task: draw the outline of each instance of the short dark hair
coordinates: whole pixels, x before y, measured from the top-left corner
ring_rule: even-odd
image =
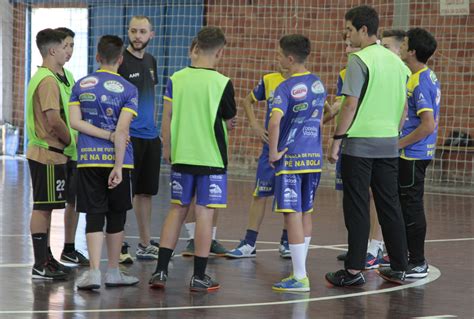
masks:
[[[140,20],[145,20],[149,23],[150,27],[150,30],[153,30],[153,25],[150,18],[148,16],[142,15],[137,15],[133,16],[130,20],[129,23],[130,25],[130,23],[133,19]]]
[[[407,31],[406,36],[408,39],[408,50],[416,50],[416,57],[419,62],[426,63],[436,50],[437,46],[437,42],[433,35],[426,30],[421,28],[413,28]]]
[[[98,54],[101,59],[101,63],[109,65],[115,64],[119,58],[123,53],[123,45],[124,45],[123,41],[120,37],[113,35],[105,35],[100,38],[97,49]]]
[[[191,42],[190,46],[189,51],[192,52],[196,46],[198,42],[198,41],[197,37],[194,37]]]
[[[49,28],[48,28],[38,32],[36,36],[36,43],[39,50],[43,58],[47,56],[50,45],[55,44],[61,44],[67,36],[66,33],[56,30]]]
[[[397,41],[402,42],[403,42],[406,35],[406,33],[404,30],[398,29],[391,29],[387,30],[384,30],[381,37],[384,38],[388,37],[392,37],[396,38]]]
[[[65,27],[59,27],[54,30],[60,31],[67,34],[67,36],[74,38],[75,37],[75,33],[70,29]]]
[[[220,28],[211,26],[205,26],[198,32],[197,37],[197,47],[201,50],[205,51],[209,51],[217,49],[225,46],[227,42],[225,36],[223,32]]]
[[[373,8],[369,6],[363,5],[361,6],[355,7],[346,12],[345,16],[345,20],[351,22],[354,27],[358,30],[365,25],[367,28],[367,32],[369,36],[376,35],[378,29],[379,23],[379,19],[377,11]]]
[[[311,52],[311,45],[310,41],[306,36],[299,34],[289,34],[291,35],[286,35],[280,38],[279,44],[285,56],[293,56],[298,63],[304,63],[307,58]]]

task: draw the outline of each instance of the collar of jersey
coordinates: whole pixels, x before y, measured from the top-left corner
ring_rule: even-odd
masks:
[[[303,76],[304,75],[310,74],[310,72],[308,71],[301,73],[296,73],[291,75],[291,77]]]
[[[119,74],[114,72],[102,69],[98,69],[97,72],[101,72],[113,74],[119,76],[120,76]]]
[[[425,66],[425,67],[421,69],[415,73],[414,72],[413,76],[418,75],[427,70],[428,70],[428,66]]]

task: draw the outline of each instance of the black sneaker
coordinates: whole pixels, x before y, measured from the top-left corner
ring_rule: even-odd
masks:
[[[335,272],[330,272],[325,275],[326,280],[332,285],[340,287],[357,286],[365,284],[365,279],[361,271],[357,274],[353,275],[344,269],[342,269],[338,271],[334,273]]]
[[[60,260],[62,262],[72,264],[79,266],[88,266],[90,265],[89,261],[82,253],[77,250],[75,250],[71,252],[62,252]]]
[[[71,272],[73,268],[71,267],[66,266],[56,260],[53,256],[49,256],[47,263],[51,265],[51,267],[52,267],[63,272],[63,273],[67,274],[71,273]]]
[[[337,260],[341,261],[345,261],[347,256],[347,252],[345,252],[336,256]]]
[[[33,266],[32,271],[32,278],[35,279],[56,280],[66,280],[67,276],[67,274],[60,270],[54,267],[48,262],[46,264],[39,266]]]
[[[377,270],[377,274],[385,280],[388,281],[399,284],[403,284],[406,277],[406,272],[404,271],[396,271],[391,269],[391,267],[381,267]]]
[[[204,275],[204,278],[201,279],[195,276],[192,276],[190,283],[190,290],[193,291],[206,291],[208,292],[218,290],[220,287],[219,283],[211,279],[208,275]]]
[[[165,288],[168,275],[165,271],[160,271],[154,273],[149,281],[150,288],[157,289],[163,289]]]
[[[429,271],[429,267],[426,261],[422,263],[424,264],[418,265],[410,264],[408,265],[408,269],[406,272],[406,278],[423,278],[427,277]]]

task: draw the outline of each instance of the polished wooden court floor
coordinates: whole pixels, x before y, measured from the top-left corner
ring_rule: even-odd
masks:
[[[123,269],[140,278],[141,282],[135,287],[121,288],[102,288],[96,292],[80,292],[75,289],[75,280],[85,269],[74,270],[70,280],[63,282],[44,282],[30,279],[33,256],[29,228],[31,201],[30,183],[27,162],[22,159],[2,157],[0,164],[0,318],[266,318],[384,318],[443,317],[474,318],[474,271],[473,267],[474,239],[474,195],[471,190],[455,193],[427,192],[425,200],[428,224],[426,255],[431,268],[428,278],[400,286],[384,282],[374,271],[365,272],[367,283],[361,288],[330,288],[324,280],[324,273],[342,268],[335,256],[346,249],[346,232],[342,216],[341,197],[328,183],[320,187],[316,198],[312,242],[307,264],[311,285],[311,293],[279,293],[271,291],[271,284],[289,274],[292,261],[280,259],[277,251],[283,217],[270,212],[269,204],[259,238],[256,259],[230,260],[220,257],[210,257],[207,271],[221,283],[221,289],[215,293],[190,293],[188,287],[194,259],[181,257],[179,253],[184,247],[187,235],[183,232],[174,257],[170,265],[170,277],[165,291],[149,289],[147,283],[156,263],[136,261]],[[228,249],[233,248],[244,234],[253,185],[252,179],[232,179],[229,183],[229,208],[219,212],[218,237]],[[159,237],[161,224],[169,206],[168,174],[164,173],[161,180],[159,196],[154,198],[152,232],[155,237]],[[63,211],[53,211],[51,243],[54,254],[59,258],[63,242]],[[137,242],[137,229],[133,212],[129,212],[126,233],[134,255]],[[82,217],[77,234],[76,246],[85,251],[84,221]]]

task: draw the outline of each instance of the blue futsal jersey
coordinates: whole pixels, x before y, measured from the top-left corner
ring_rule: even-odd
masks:
[[[280,125],[280,132],[278,144],[278,151],[288,148],[282,159],[275,163],[275,171],[276,175],[320,172],[322,167],[322,152],[321,125],[324,104],[327,96],[326,90],[319,77],[306,71],[305,73],[295,74],[280,84],[275,92],[271,107],[271,112],[281,112],[283,115]]]
[[[427,67],[411,75],[407,83],[408,105],[408,110],[407,117],[402,130],[401,137],[406,136],[415,130],[421,123],[421,118],[418,116],[423,112],[431,112],[434,118],[435,124],[435,130],[423,139],[413,144],[406,146],[401,152],[401,157],[408,160],[413,159],[423,160],[430,159],[434,156],[438,127],[440,104],[441,95],[440,84],[434,72]]]
[[[80,105],[82,119],[99,128],[113,132],[116,130],[119,117],[122,112],[129,112],[137,117],[138,101],[138,95],[136,87],[121,77],[119,74],[103,70],[100,70],[87,76],[76,82],[73,88],[70,100],[70,105]],[[77,146],[78,150],[78,162],[77,167],[113,167],[115,162],[115,152],[114,145],[111,141],[91,136],[83,133],[79,133]],[[132,144],[128,143],[126,149],[123,165],[124,168],[133,168],[133,153]]]

